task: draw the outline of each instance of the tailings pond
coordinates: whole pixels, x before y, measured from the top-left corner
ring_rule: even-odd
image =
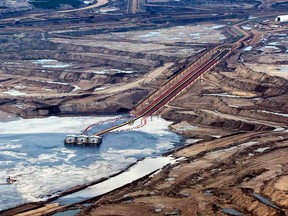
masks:
[[[63,140],[67,134],[79,134],[86,126],[100,121],[104,121],[113,117],[109,117],[53,117],[38,119],[20,119],[13,121],[0,123],[0,210],[10,208],[24,203],[43,200],[56,195],[60,192],[71,187],[82,184],[91,182],[101,178],[117,173],[138,160],[147,157],[154,157],[158,156],[172,148],[183,145],[181,141],[181,137],[169,131],[167,126],[171,123],[156,117],[147,119],[147,125],[136,130],[109,134],[103,137],[103,143],[99,146],[64,146]],[[5,179],[8,175],[17,179],[17,183],[13,184],[6,184]]]

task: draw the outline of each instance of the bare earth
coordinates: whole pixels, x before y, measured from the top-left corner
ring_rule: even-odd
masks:
[[[113,216],[180,215],[189,216],[234,215],[281,216],[288,215],[288,64],[287,60],[288,40],[288,25],[274,22],[274,18],[282,11],[282,6],[271,9],[271,5],[279,1],[262,1],[262,3],[247,0],[231,4],[229,0],[217,4],[213,1],[174,1],[167,4],[147,6],[139,5],[139,1],[126,2],[101,0],[96,4],[84,8],[53,12],[8,15],[0,21],[0,121],[6,121],[19,117],[29,118],[56,115],[76,115],[112,113],[127,113],[144,98],[157,89],[196,59],[206,50],[225,44],[233,44],[237,35],[229,28],[236,22],[251,35],[229,58],[210,71],[200,77],[191,88],[168,103],[161,112],[162,117],[173,122],[169,129],[183,136],[187,141],[187,146],[168,152],[180,160],[175,164],[167,166],[152,175],[134,182],[126,186],[87,201],[90,206],[80,203],[70,206],[60,206],[56,204],[31,203],[0,214],[7,215],[51,215],[56,212],[71,209],[81,209],[78,215]],[[129,2],[133,4],[133,14],[129,14]],[[198,2],[204,10],[198,10]]]
[[[223,211],[228,208],[234,209],[245,215],[257,215],[261,216],[280,215],[284,215],[288,208],[287,182],[288,172],[288,131],[284,132],[254,132],[235,135],[213,141],[205,142],[194,144],[181,150],[175,151],[174,156],[183,158],[179,163],[166,167],[159,173],[151,177],[141,181],[136,182],[125,188],[113,192],[95,201],[89,209],[90,214],[85,209],[81,215],[178,215],[183,215],[187,216],[200,215],[226,215]],[[261,196],[269,199],[272,205],[267,205],[255,197],[254,193]]]

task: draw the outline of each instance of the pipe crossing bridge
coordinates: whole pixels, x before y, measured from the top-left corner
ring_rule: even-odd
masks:
[[[218,64],[222,61],[226,59],[233,51],[240,48],[244,42],[252,36],[245,31],[239,26],[242,23],[240,22],[229,27],[231,31],[237,36],[232,37],[233,41],[229,44],[224,45],[216,47],[206,52],[180,72],[162,85],[159,89],[155,91],[147,97],[134,107],[130,112],[128,116],[125,116],[104,121],[107,122],[113,122],[117,121],[121,119],[124,122],[98,132],[92,135],[93,136],[100,137],[108,133],[127,131],[142,127],[146,124],[147,117],[160,113],[164,106],[176,97],[189,89],[201,75],[213,69]],[[88,134],[88,130],[97,125],[101,124],[101,122],[87,126],[83,132],[84,136]],[[138,125],[130,128],[120,129],[121,128],[128,125],[132,125],[141,118],[141,123]]]
[[[130,130],[142,127],[146,124],[146,118],[154,114],[158,114],[164,106],[176,97],[189,89],[198,78],[207,71],[211,70],[218,64],[223,60],[229,56],[233,49],[233,45],[228,45],[226,46],[218,47],[206,52],[199,58],[175,76],[162,85],[160,88],[151,94],[143,100],[129,113],[131,115],[117,119],[127,120],[120,124],[101,131],[94,134],[96,136],[102,136],[108,133],[118,132]],[[141,119],[141,123],[140,124],[129,129],[117,130],[122,127],[128,125],[133,125],[136,120]],[[96,123],[87,127],[83,133],[87,134],[88,130],[100,123]],[[111,119],[111,123],[116,120]]]

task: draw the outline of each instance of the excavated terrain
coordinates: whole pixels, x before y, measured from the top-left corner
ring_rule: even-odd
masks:
[[[126,215],[183,215],[187,216],[212,215],[256,215],[260,216],[283,215],[288,215],[288,134],[287,91],[288,87],[287,72],[287,38],[287,29],[272,35],[268,30],[262,39],[255,44],[256,31],[248,47],[239,50],[212,71],[201,77],[188,91],[169,103],[162,111],[162,117],[175,122],[169,128],[186,137],[188,145],[172,152],[173,157],[180,158],[176,164],[166,166],[159,172],[151,176],[134,182],[124,188],[113,191],[102,197],[90,200],[91,207],[76,206],[82,210],[79,215]]]
[[[90,18],[89,22],[77,24],[67,18],[71,23],[59,25],[56,21],[52,25],[44,26],[38,22],[31,21],[27,18],[17,24],[8,25],[2,24],[6,28],[0,29],[1,37],[0,50],[0,89],[1,97],[0,110],[16,116],[27,117],[58,115],[71,115],[126,112],[134,107],[139,101],[180,70],[187,63],[191,61],[212,45],[223,42],[226,38],[222,33],[221,25],[217,26],[211,23],[205,23],[201,26],[193,24],[186,26],[170,26],[165,24],[155,29],[155,24],[147,23],[144,29],[140,24],[128,23],[119,26],[119,22],[109,20],[100,25],[95,18]],[[113,26],[117,26],[119,32],[109,32]],[[129,26],[134,31],[127,31],[125,25]]]
[[[286,215],[288,207],[287,196],[288,187],[287,189],[288,166],[287,162],[288,140],[287,132],[249,132],[251,133],[237,134],[213,141],[203,142],[191,145],[174,153],[174,156],[182,158],[179,162],[173,165],[166,166],[161,172],[156,174],[151,177],[135,182],[124,188],[110,193],[105,196],[94,201],[92,205],[82,211],[81,215],[136,215],[182,215],[189,216],[198,215],[257,215],[261,216],[282,215]]]
[[[143,99],[177,74],[206,51],[222,44],[235,44],[238,35],[231,30],[231,24],[236,23],[251,36],[224,61],[195,81],[190,89],[179,95],[163,107],[159,112],[162,117],[175,122],[169,126],[171,130],[185,137],[187,145],[168,153],[179,159],[177,163],[165,167],[152,175],[134,182],[100,197],[89,200],[89,207],[84,203],[66,207],[66,209],[81,209],[80,215],[121,215],[125,216],[158,215],[252,215],[267,216],[288,214],[288,63],[287,58],[288,42],[288,23],[274,23],[274,19],[286,6],[273,10],[281,1],[240,1],[231,5],[229,0],[222,1],[216,5],[215,1],[206,1],[201,5],[194,3],[184,5],[176,1],[145,1],[149,5],[138,7],[141,13],[134,15],[135,1],[131,0],[126,3],[99,1],[101,8],[90,6],[86,9],[76,9],[24,14],[18,13],[16,18],[7,16],[0,20],[0,118],[5,121],[17,117],[41,117],[55,115],[75,115],[127,113]],[[12,210],[15,214],[36,207],[28,205]],[[53,214],[46,209],[41,215]],[[58,207],[60,212],[65,208]]]
[[[29,2],[28,0],[12,0],[14,1],[8,0],[2,0],[0,3],[0,18],[13,15],[21,14],[28,11],[32,9],[33,7]]]
[[[163,116],[168,119],[178,123],[171,126],[172,130],[178,131],[180,129],[179,133],[191,138],[210,139],[233,133],[233,131],[270,130],[283,130],[288,127],[287,114],[288,107],[287,100],[288,78],[287,76],[288,66],[286,50],[288,46],[287,41],[287,35],[278,33],[271,36],[267,32],[267,37],[255,45],[249,47],[236,52],[224,63],[212,71],[204,75],[189,91],[170,103],[166,111]],[[187,122],[182,122],[183,118]],[[186,129],[187,127],[192,129]]]

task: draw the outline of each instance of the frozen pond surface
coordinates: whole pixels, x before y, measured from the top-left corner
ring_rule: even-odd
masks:
[[[108,180],[80,191],[60,198],[54,201],[63,205],[70,204],[86,200],[93,197],[101,195],[118,188],[127,184],[146,175],[150,174],[150,173],[159,169],[168,164],[172,164],[177,161],[171,157],[158,157],[156,158],[147,158],[133,166],[127,171]]]
[[[3,92],[3,94],[7,94],[13,96],[23,96],[28,94],[26,93],[24,93],[17,90],[10,90]]]
[[[46,195],[57,195],[57,193],[73,186],[97,180],[102,177],[105,177],[120,171],[129,165],[144,157],[150,157],[157,156],[176,145],[181,145],[179,136],[170,132],[167,128],[170,123],[160,118],[155,117],[147,119],[147,125],[134,131],[130,131],[121,133],[107,135],[103,138],[103,142],[99,147],[63,146],[63,139],[66,134],[75,134],[91,124],[108,119],[113,117],[65,117],[63,118],[53,117],[42,119],[21,119],[0,124],[0,210],[28,202],[48,199]],[[5,184],[5,177],[10,176],[18,180],[16,184],[10,185]]]
[[[41,65],[42,67],[47,68],[65,68],[70,66],[70,64],[68,64],[61,62],[58,61],[53,59],[38,59],[40,60],[36,60],[32,61],[32,63]]]

